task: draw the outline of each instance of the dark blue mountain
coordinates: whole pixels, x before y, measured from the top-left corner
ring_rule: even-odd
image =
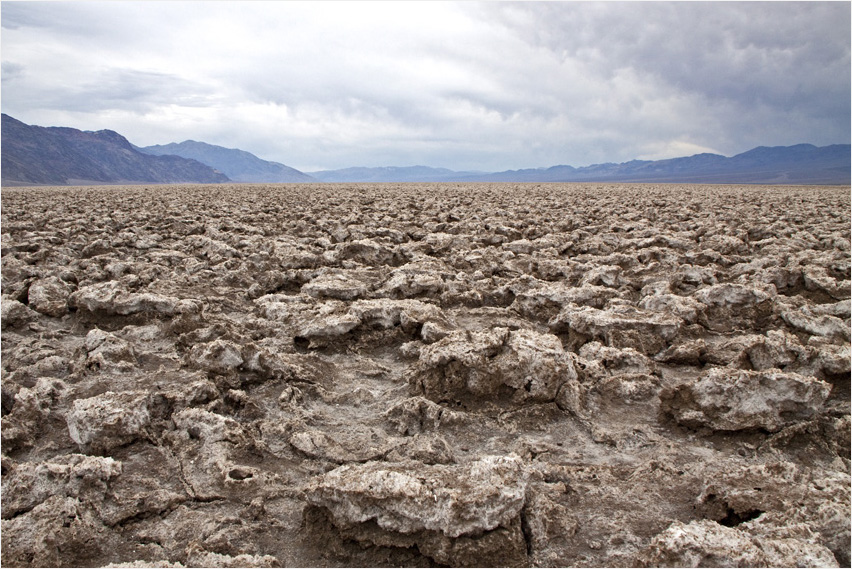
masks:
[[[606,163],[580,167],[558,165],[547,168],[511,170],[496,173],[459,171],[423,166],[370,168],[360,167],[304,173],[279,163],[263,160],[247,152],[193,141],[140,148],[133,146],[120,134],[107,130],[91,132],[68,128],[30,126],[4,114],[2,118],[2,185],[142,182],[165,183],[195,182],[206,183],[233,181],[262,183],[309,182],[368,183],[393,182],[636,182],[689,183],[802,184],[850,184],[852,162],[848,143],[819,147],[809,144],[756,148],[731,157],[708,153],[657,161],[637,160],[620,163]]]
[[[135,183],[216,183],[229,181],[225,175],[199,162],[175,156],[154,156],[138,152],[124,137],[114,131],[104,130],[93,132],[61,127],[30,126],[3,113],[2,118],[2,185],[126,184]]]
[[[849,144],[818,147],[807,143],[785,147],[759,147],[731,157],[708,153],[656,161],[637,160],[621,163],[606,163],[580,167],[561,165],[545,168],[514,170],[492,173],[457,172],[423,167],[403,168],[351,168],[310,173],[315,178],[327,182],[540,182],[628,182],[705,183],[790,184],[850,184],[852,161]]]
[[[154,155],[173,155],[196,160],[224,173],[233,181],[240,182],[275,183],[294,183],[316,182],[317,180],[295,169],[280,163],[263,160],[248,152],[237,149],[231,149],[202,142],[188,140],[183,142],[137,148],[142,152]]]

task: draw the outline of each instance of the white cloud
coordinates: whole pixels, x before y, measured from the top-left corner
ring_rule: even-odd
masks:
[[[63,2],[2,2],[3,111],[29,123],[93,129],[113,128],[140,145],[195,139],[245,150],[305,170],[334,167],[424,164],[454,168],[496,170],[564,164],[578,165],[708,151],[731,154],[759,145],[849,142],[850,56],[849,4],[823,3],[400,2]]]
[[[648,144],[642,153],[635,157],[640,160],[659,160],[706,153],[719,154],[716,149],[701,146],[685,140],[671,140],[673,141],[657,142]]]

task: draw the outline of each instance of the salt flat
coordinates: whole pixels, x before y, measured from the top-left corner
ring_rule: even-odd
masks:
[[[2,197],[2,563],[6,566],[97,566],[126,563],[142,566],[696,566],[849,566],[850,558],[850,192],[848,187],[565,184],[325,185],[3,188]]]

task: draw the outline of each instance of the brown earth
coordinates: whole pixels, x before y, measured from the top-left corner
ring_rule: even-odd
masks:
[[[2,564],[6,566],[120,566],[849,566],[850,555],[850,188],[676,185],[413,185],[199,186],[2,189]]]

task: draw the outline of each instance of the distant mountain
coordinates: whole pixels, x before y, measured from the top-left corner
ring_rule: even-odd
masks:
[[[512,170],[494,173],[462,172],[418,166],[410,168],[351,168],[310,173],[313,177],[325,182],[586,182],[724,183],[771,184],[850,184],[852,168],[851,145],[835,145],[820,147],[807,144],[785,147],[759,147],[729,158],[718,154],[704,153],[691,156],[655,161],[637,160],[621,163],[608,163],[579,167],[560,165],[547,168]]]
[[[154,156],[138,152],[124,137],[113,131],[105,130],[93,132],[61,127],[31,126],[2,113],[2,185],[54,185],[103,183],[216,183],[229,181],[227,176],[197,161],[174,156]]]
[[[295,169],[280,163],[263,160],[248,152],[236,149],[231,149],[196,141],[188,140],[183,142],[136,148],[142,152],[156,156],[173,155],[193,159],[221,171],[233,181],[240,182],[275,183],[297,183],[316,182],[317,180]]]
[[[2,118],[2,185],[50,185],[112,183],[214,183],[230,181],[265,183],[300,183],[323,182],[353,183],[412,182],[615,182],[790,184],[850,184],[852,161],[849,144],[818,147],[808,144],[773,147],[759,147],[731,157],[708,153],[657,161],[637,160],[621,163],[608,163],[579,167],[559,165],[546,168],[485,172],[456,171],[424,166],[371,168],[360,167],[304,173],[283,164],[263,160],[248,152],[192,141],[138,148],[114,131],[82,131],[70,128],[29,126],[3,113]]]
[[[540,171],[501,172],[487,177],[487,181],[588,181],[730,183],[803,184],[849,184],[852,170],[852,158],[849,145],[837,145],[818,147],[807,144],[785,147],[759,147],[730,158],[715,154],[706,153],[685,157],[654,161],[642,161],[638,160],[617,164],[600,164],[579,168],[559,166]]]
[[[354,167],[337,170],[316,171],[308,173],[315,179],[323,182],[346,183],[369,182],[377,183],[390,182],[438,182],[455,181],[462,177],[487,175],[487,173],[479,172],[459,172],[441,168],[435,168],[424,166],[413,166],[411,167]]]

